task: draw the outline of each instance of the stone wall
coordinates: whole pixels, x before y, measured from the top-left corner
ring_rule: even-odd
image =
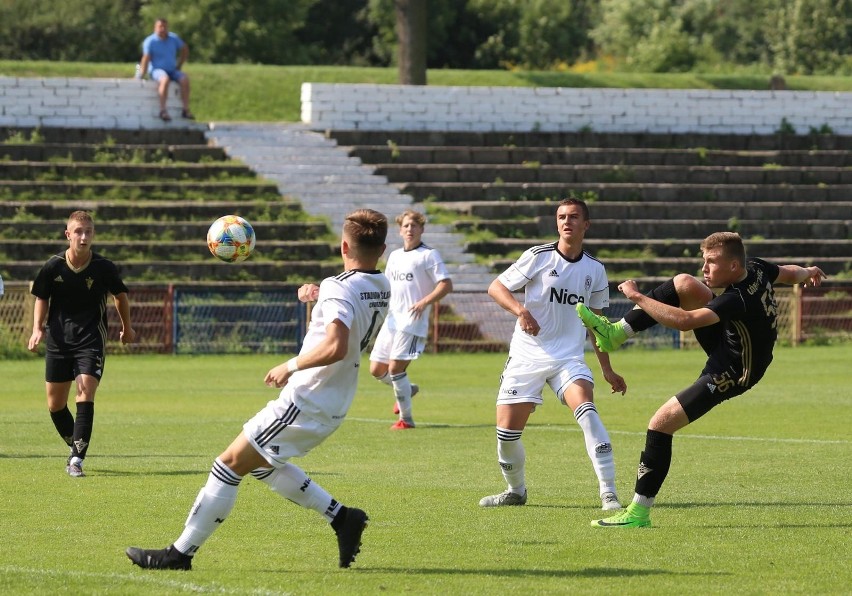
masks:
[[[318,130],[520,131],[566,132],[570,131],[735,134],[772,134],[780,130],[785,120],[797,134],[808,134],[811,129],[829,129],[835,134],[852,135],[852,93],[796,91],[765,91],[563,88],[406,86],[398,85],[303,83],[301,93],[303,122]]]
[[[132,79],[49,78],[7,77],[0,76],[0,126],[28,128],[33,127],[103,128],[110,129],[182,128],[196,125],[180,118],[181,106],[178,85],[173,83],[170,87],[168,106],[172,121],[165,124],[159,117],[159,105],[154,82]]]

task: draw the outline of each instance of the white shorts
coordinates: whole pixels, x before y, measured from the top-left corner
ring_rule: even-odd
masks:
[[[511,356],[507,361],[502,374],[497,400],[497,405],[503,405],[532,402],[538,405],[543,404],[542,392],[545,382],[549,385],[560,401],[564,404],[563,393],[570,384],[580,380],[586,380],[593,384],[594,380],[591,371],[583,358],[576,358],[545,364],[534,363]]]
[[[291,458],[303,456],[320,444],[339,427],[324,424],[302,413],[292,400],[292,389],[288,391],[289,387],[284,387],[278,399],[268,402],[264,408],[244,424],[243,432],[247,439],[268,463],[275,468],[282,466]]]
[[[405,360],[416,360],[425,348],[427,338],[401,331],[390,331],[387,325],[383,325],[377,337],[372,351],[370,355],[370,360],[387,364],[392,360],[400,361]]]

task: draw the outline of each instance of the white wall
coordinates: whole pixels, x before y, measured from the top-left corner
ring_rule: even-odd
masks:
[[[0,126],[17,127],[60,127],[141,129],[154,128],[183,128],[190,126],[189,122],[180,118],[181,106],[178,86],[173,83],[170,88],[170,96],[167,105],[173,120],[165,124],[159,117],[159,105],[154,82],[132,79],[46,78],[0,77]]]
[[[303,83],[301,92],[302,120],[314,129],[375,130],[566,132],[588,129],[595,132],[706,133],[737,134],[772,134],[780,128],[784,118],[799,134],[807,134],[811,128],[830,127],[835,134],[852,135],[852,93],[789,91],[744,91],[567,88],[462,87]]]

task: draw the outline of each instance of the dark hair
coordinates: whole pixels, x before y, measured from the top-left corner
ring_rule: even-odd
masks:
[[[702,241],[700,248],[702,252],[713,249],[721,248],[722,256],[728,259],[734,259],[738,261],[741,266],[745,267],[746,255],[745,247],[739,234],[732,232],[717,232],[710,235]]]
[[[558,208],[564,205],[574,205],[579,206],[583,214],[583,218],[587,221],[590,220],[590,214],[589,209],[586,202],[574,196],[570,196],[562,200],[557,207],[558,211]]]

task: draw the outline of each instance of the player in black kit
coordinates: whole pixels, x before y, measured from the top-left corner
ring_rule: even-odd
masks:
[[[31,290],[36,298],[33,321],[33,332],[27,348],[34,353],[46,334],[46,369],[45,380],[48,408],[55,427],[71,450],[65,471],[72,477],[84,477],[82,466],[91,438],[94,414],[94,397],[103,373],[107,335],[107,294],[112,294],[122,326],[120,337],[122,343],[132,343],[137,335],[131,326],[128,291],[114,263],[90,250],[95,231],[92,216],[84,211],[75,211],[68,218],[65,233],[70,248],[49,258],[38,273]],[[76,380],[76,420],[67,405],[71,387]]]
[[[681,331],[694,330],[696,338],[708,356],[704,369],[694,384],[675,395],[659,408],[649,423],[645,449],[641,454],[633,502],[619,515],[591,522],[594,527],[650,527],[650,510],[671,466],[673,434],[696,420],[724,401],[744,393],[760,380],[771,362],[773,349],[777,336],[777,311],[773,283],[820,285],[826,274],[817,266],[777,265],[755,258],[747,258],[741,238],[736,233],[720,232],[709,235],[701,244],[703,255],[703,283],[691,275],[681,274],[655,288],[647,295],[641,294],[633,280],[626,281],[617,288],[637,306],[614,324],[578,304],[577,311],[584,323],[593,333],[602,352],[614,350],[630,337],[658,323]],[[723,291],[716,296],[711,288]]]

